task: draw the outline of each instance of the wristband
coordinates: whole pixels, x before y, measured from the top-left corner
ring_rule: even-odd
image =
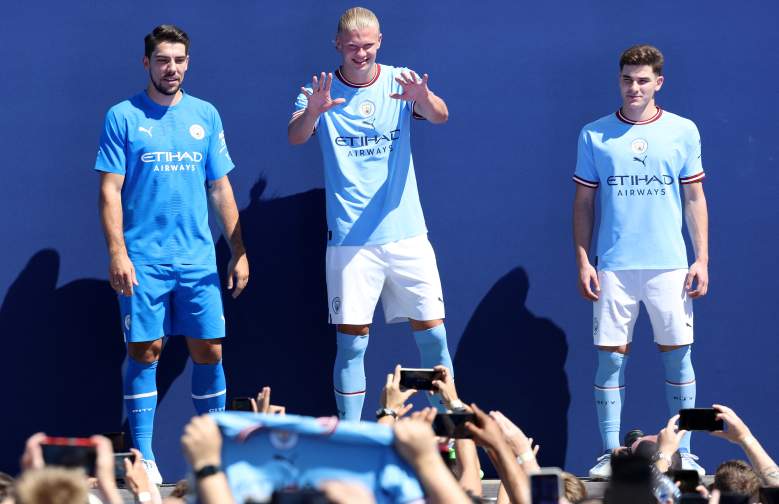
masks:
[[[151,500],[151,493],[147,491],[142,491],[137,494],[136,498],[136,502],[143,503],[150,502]]]
[[[662,460],[666,461],[669,466],[670,467],[672,463],[672,457],[661,451],[658,451],[654,456],[654,461],[657,461]]]
[[[741,443],[744,447],[749,446],[756,442],[756,439],[752,436],[748,436],[748,437],[744,439]]]
[[[517,458],[522,462],[519,463],[527,462],[531,461],[535,459],[535,456],[532,450],[527,450],[519,455]]]
[[[448,405],[449,409],[453,411],[454,412],[461,412],[467,410],[467,407],[461,400],[457,399],[453,401],[451,401]]]
[[[397,419],[398,415],[398,414],[394,409],[384,407],[386,408],[380,408],[380,409],[376,411],[376,418],[377,420],[382,418],[386,416],[390,416],[394,418],[392,419]]]
[[[196,481],[201,480],[205,478],[221,472],[221,467],[218,465],[206,465],[194,472],[194,477]]]

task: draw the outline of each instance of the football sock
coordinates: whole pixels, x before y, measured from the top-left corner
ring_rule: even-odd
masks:
[[[621,410],[625,395],[624,376],[628,356],[617,352],[611,352],[598,350],[598,366],[595,377],[594,392],[599,429],[602,439],[604,452],[610,451],[620,446],[621,442],[619,437],[620,429]]]
[[[691,346],[687,345],[661,354],[665,370],[665,388],[667,404],[671,415],[676,415],[680,409],[695,407],[696,385],[695,375],[691,359]],[[691,433],[688,432],[681,440],[679,450],[685,452],[690,452],[690,439]]]
[[[152,439],[154,419],[157,403],[156,371],[158,360],[148,364],[139,362],[128,356],[126,372],[124,378],[124,397],[128,421],[134,446],[139,449],[144,459],[149,460],[154,460],[154,455],[152,449]]]
[[[443,365],[448,369],[452,377],[454,377],[453,365],[447,344],[446,331],[444,323],[429,329],[414,331],[414,336],[420,355],[421,368],[432,368],[438,365]],[[439,412],[447,412],[438,394],[432,395],[426,394],[431,405],[435,407]]]
[[[200,364],[193,362],[192,379],[191,386],[193,403],[198,414],[220,411],[224,411],[226,402],[226,382],[221,359],[216,364]]]
[[[370,336],[356,336],[337,332],[337,352],[333,372],[334,392],[339,418],[346,420],[360,420],[365,396],[366,382],[364,363],[364,357]]]

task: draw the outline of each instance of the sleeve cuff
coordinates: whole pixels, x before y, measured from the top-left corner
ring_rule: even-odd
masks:
[[[698,182],[702,182],[705,177],[705,172],[702,171],[694,175],[686,177],[679,177],[679,183],[683,185],[690,184]]]
[[[596,188],[600,185],[599,181],[591,181],[574,175],[572,180],[578,184],[588,187],[595,188]]]

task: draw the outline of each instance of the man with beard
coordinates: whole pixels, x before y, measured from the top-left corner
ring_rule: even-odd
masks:
[[[152,450],[152,430],[157,401],[156,369],[164,335],[184,335],[193,361],[192,396],[197,413],[224,410],[226,389],[220,340],[225,337],[225,325],[213,241],[208,224],[208,203],[215,209],[232,254],[227,273],[227,287],[236,298],[247,284],[249,267],[241,236],[238,212],[227,173],[235,167],[229,156],[219,114],[212,105],[182,92],[181,85],[189,64],[189,39],[186,33],[172,25],[160,25],[145,37],[144,67],[149,73],[149,83],[144,91],[112,107],[107,114],[95,166],[101,174],[100,213],[110,257],[109,279],[118,296],[128,360],[124,383],[124,396],[133,442],[141,452],[151,480],[159,485],[162,481]]]

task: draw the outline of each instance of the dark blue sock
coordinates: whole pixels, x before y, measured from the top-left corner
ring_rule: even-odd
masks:
[[[200,414],[225,410],[226,398],[226,382],[221,360],[214,364],[198,364],[193,361],[192,382],[192,398],[196,411]]]
[[[339,418],[346,420],[360,420],[366,391],[366,381],[364,365],[364,357],[368,344],[369,336],[355,336],[337,332],[337,353],[334,365],[333,375],[334,391]]]
[[[154,419],[157,403],[156,372],[158,360],[148,364],[138,362],[129,356],[124,381],[124,397],[128,421],[134,446],[141,451],[143,458],[147,460],[154,460],[154,455],[152,449],[152,440]]]

